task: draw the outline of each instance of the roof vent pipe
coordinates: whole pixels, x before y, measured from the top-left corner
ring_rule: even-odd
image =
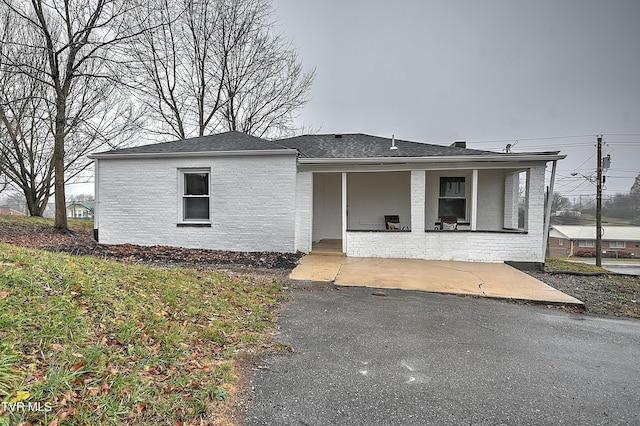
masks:
[[[398,148],[395,144],[395,137],[396,136],[392,135],[392,143],[390,149],[391,150],[397,150]]]

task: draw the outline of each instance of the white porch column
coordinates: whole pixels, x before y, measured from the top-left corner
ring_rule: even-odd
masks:
[[[508,174],[505,178],[504,201],[504,227],[508,229],[518,229],[518,205],[519,183],[519,176],[518,172],[513,172]]]
[[[424,234],[425,228],[425,182],[426,172],[423,170],[411,170],[411,232],[414,233]]]
[[[345,253],[347,252],[347,219],[348,221],[347,212],[347,173],[343,171],[342,175],[341,190],[341,194],[342,202],[341,200],[342,218],[342,252]]]
[[[477,216],[478,194],[478,169],[473,169],[472,174],[472,183],[471,206],[471,215],[470,226],[472,231],[477,230]]]

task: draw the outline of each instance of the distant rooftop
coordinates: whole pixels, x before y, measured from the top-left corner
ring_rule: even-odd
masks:
[[[77,202],[73,202],[67,205],[67,208],[69,208],[75,205],[82,206],[89,210],[94,210],[95,206],[95,201],[75,201]]]
[[[610,226],[604,225],[603,228],[602,240],[609,241],[640,241],[640,226]],[[595,225],[581,226],[583,225],[552,225],[552,228],[564,235],[569,239],[574,240],[595,240],[596,236],[595,231]]]

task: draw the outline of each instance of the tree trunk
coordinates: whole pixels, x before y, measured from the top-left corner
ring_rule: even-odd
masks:
[[[66,211],[65,178],[65,164],[64,160],[65,152],[64,141],[66,106],[65,100],[59,95],[56,107],[56,122],[54,140],[54,153],[52,158],[54,169],[55,214],[55,220],[54,227],[61,230],[68,230],[68,225]]]
[[[30,188],[28,188],[23,191],[25,197],[28,210],[30,216],[42,217],[43,214],[46,207],[46,199],[43,204],[41,199],[40,201],[36,195],[36,191]]]

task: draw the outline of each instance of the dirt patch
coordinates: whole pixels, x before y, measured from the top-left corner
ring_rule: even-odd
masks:
[[[0,222],[0,242],[57,252],[62,252],[77,255],[87,255],[131,263],[140,263],[181,266],[202,268],[223,266],[234,272],[259,273],[285,271],[293,269],[303,253],[251,252],[236,252],[217,250],[191,249],[163,246],[141,246],[128,244],[118,245],[111,245],[99,244],[93,239],[92,231],[87,229],[73,230],[69,232],[62,232],[50,226],[34,224],[12,223]]]
[[[551,286],[582,301],[585,305],[585,312],[599,315],[622,316],[640,318],[640,277],[626,276],[610,274],[595,276],[555,273],[539,273],[531,272],[530,275]]]

